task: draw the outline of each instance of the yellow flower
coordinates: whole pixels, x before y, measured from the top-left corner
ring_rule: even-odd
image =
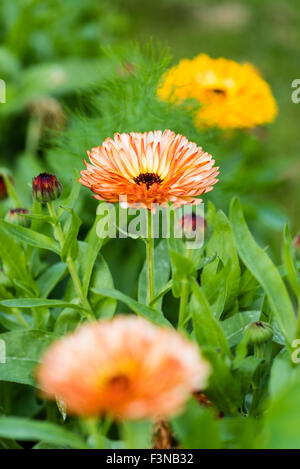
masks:
[[[179,100],[196,99],[201,105],[196,117],[196,125],[200,126],[219,127],[224,129],[233,128],[249,128],[268,123],[273,122],[278,112],[277,106],[270,87],[261,76],[256,68],[249,63],[240,64],[234,61],[223,58],[211,58],[205,54],[200,54],[191,60],[185,59],[181,60],[178,65],[166,72],[162,84],[158,90],[158,96],[164,100]]]

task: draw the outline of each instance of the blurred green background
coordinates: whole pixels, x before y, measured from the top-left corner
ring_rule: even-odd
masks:
[[[214,154],[221,169],[220,182],[209,196],[217,206],[226,210],[231,196],[236,193],[241,197],[246,214],[258,239],[265,245],[270,245],[274,257],[279,260],[282,228],[286,221],[290,221],[294,235],[299,230],[299,155],[300,149],[299,130],[300,106],[291,101],[292,81],[300,76],[300,9],[298,0],[252,0],[246,1],[184,0],[155,0],[151,2],[138,0],[51,0],[0,0],[0,78],[6,81],[8,102],[0,105],[0,168],[10,171],[22,204],[26,206],[30,203],[30,185],[32,176],[46,169],[57,172],[63,181],[67,190],[73,176],[73,168],[81,169],[86,149],[101,143],[104,138],[116,131],[143,130],[170,127],[196,141]],[[148,55],[144,61],[131,42],[147,43],[150,39],[168,44],[172,58],[170,63],[205,52],[214,57],[222,56],[240,61],[252,61],[271,85],[280,109],[279,116],[274,124],[248,133],[243,132],[225,136],[214,132],[203,134],[193,127],[192,119],[185,110],[168,108],[156,102],[155,87],[167,64],[164,53],[152,63]],[[135,287],[138,270],[128,277],[126,268],[120,268],[120,263],[141,266],[143,251],[132,247],[132,241],[128,241],[107,248],[107,255],[117,276],[117,287],[132,292]],[[96,204],[86,189],[82,189],[84,196],[80,209],[87,226],[95,214]],[[10,202],[0,202],[0,214],[5,215]]]
[[[175,63],[183,57],[192,58],[202,51],[214,57],[222,56],[236,60],[253,62],[259,69],[272,88],[279,106],[280,112],[276,122],[267,129],[265,137],[265,147],[260,159],[269,158],[271,168],[272,162],[284,161],[288,159],[290,163],[284,170],[281,176],[285,183],[274,194],[274,200],[280,207],[284,207],[297,225],[299,220],[300,170],[300,142],[299,138],[300,106],[291,101],[291,84],[293,80],[300,77],[300,5],[298,0],[250,0],[246,1],[208,0],[170,0],[149,2],[129,0],[126,4],[133,20],[131,37],[144,41],[150,36],[167,42],[171,49]],[[258,199],[262,195],[257,193]]]

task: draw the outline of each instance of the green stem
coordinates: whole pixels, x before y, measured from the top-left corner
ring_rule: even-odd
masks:
[[[94,445],[96,449],[103,449],[103,439],[99,429],[98,420],[94,418],[89,418],[84,420],[84,424],[89,434],[93,441]]]
[[[74,261],[71,257],[66,258],[66,263],[71,277],[77,293],[80,300],[83,305],[88,311],[83,311],[89,321],[91,321],[95,318],[88,300],[85,296],[83,292],[83,288],[78,274],[76,268]],[[50,216],[54,219],[54,230],[57,238],[62,248],[63,247],[65,240],[61,225],[57,218],[56,214],[55,209],[52,202],[48,202],[48,208]]]
[[[252,382],[252,401],[250,409],[250,415],[255,415],[257,406],[258,406],[260,395],[260,387],[261,375],[260,370]],[[263,359],[264,352],[264,348],[262,344],[255,344],[254,347],[254,355],[256,359]]]
[[[146,250],[147,272],[147,303],[149,306],[155,294],[154,281],[154,240],[152,236],[152,217],[150,209],[148,212],[148,221],[147,225],[148,231],[148,236],[146,244]]]
[[[264,358],[263,357],[263,345],[259,344],[255,344],[254,347],[254,354],[255,358],[260,359]]]
[[[183,331],[186,318],[186,314],[189,296],[190,290],[190,283],[188,279],[184,279],[182,282],[182,290],[181,292],[180,303],[178,321],[178,329]],[[186,256],[189,260],[190,259],[192,253],[190,249],[186,249]]]
[[[24,318],[21,312],[18,308],[12,308],[12,311],[18,320],[20,324],[22,324],[25,328],[30,329],[30,326]]]
[[[182,283],[182,288],[180,300],[179,314],[178,321],[178,328],[179,330],[183,330],[186,317],[186,313],[188,300],[189,294],[189,282],[186,278]]]

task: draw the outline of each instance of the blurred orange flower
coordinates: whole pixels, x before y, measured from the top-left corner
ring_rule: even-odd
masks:
[[[197,346],[190,342],[178,333],[170,329],[158,327],[141,318],[133,316],[120,316],[109,321],[102,320],[82,327],[74,333],[53,344],[47,352],[37,372],[38,384],[47,398],[58,398],[63,401],[70,412],[83,416],[92,416],[107,413],[118,419],[132,419],[164,417],[179,412],[190,392],[201,389],[205,386],[209,372],[209,365],[201,358]]]
[[[169,130],[140,133],[121,134],[116,133],[113,140],[108,137],[102,145],[94,148],[88,153],[91,164],[85,162],[87,169],[81,172],[80,183],[93,191],[96,199],[117,203],[122,196],[126,196],[128,205],[139,206],[150,209],[152,204],[166,205],[169,201],[178,207],[188,203],[191,204],[200,203],[201,199],[195,199],[194,196],[198,196],[213,189],[213,185],[217,182],[218,168],[213,166],[215,162],[209,154],[183,136]]]
[[[277,106],[270,87],[251,63],[240,64],[234,61],[223,58],[212,58],[203,53],[191,60],[185,59],[181,60],[178,65],[167,71],[158,92],[158,96],[164,100],[179,100],[196,99],[201,105],[196,117],[196,125],[201,127],[240,128],[249,128],[268,123],[273,122],[278,112]]]

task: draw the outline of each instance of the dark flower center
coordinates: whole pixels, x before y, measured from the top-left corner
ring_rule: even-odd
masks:
[[[155,173],[151,173],[147,172],[148,173],[142,173],[134,179],[135,183],[139,185],[144,184],[146,184],[147,188],[147,190],[155,183],[162,183],[162,181],[160,177]]]
[[[264,324],[260,321],[256,321],[258,322],[255,322],[256,326],[263,328],[265,328]]]
[[[129,379],[126,375],[122,374],[112,377],[109,381],[109,384],[112,388],[125,391],[128,389],[129,385]]]
[[[225,95],[226,93],[227,92],[223,89],[220,89],[216,88],[212,90],[213,92],[214,93],[218,95]]]

